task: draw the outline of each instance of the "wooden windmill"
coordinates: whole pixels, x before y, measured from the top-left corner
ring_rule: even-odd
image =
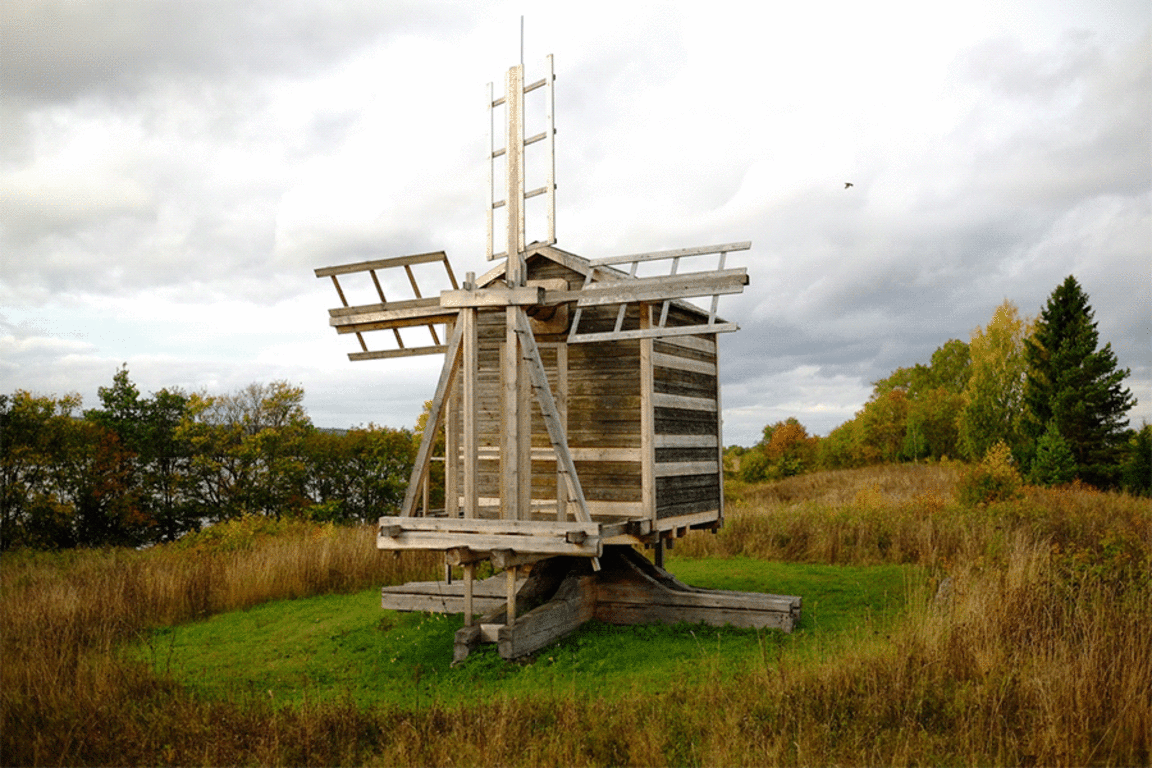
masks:
[[[502,262],[477,279],[471,272],[460,286],[444,251],[316,269],[316,276],[331,278],[343,305],[330,311],[330,324],[341,334],[355,334],[361,346],[352,361],[442,353],[445,358],[400,515],[380,517],[378,548],[444,551],[449,580],[384,588],[384,608],[464,612],[464,626],[455,637],[457,661],[479,642],[496,642],[505,659],[532,652],[591,618],[617,623],[689,621],[792,629],[800,614],[800,597],[699,590],[683,585],[662,569],[664,548],[691,529],[717,529],[723,522],[722,452],[717,334],[738,329],[715,315],[720,295],[742,292],[749,279],[745,268],[726,268],[726,254],[751,247],[745,242],[589,260],[556,247],[552,56],[547,56],[545,77],[525,85],[522,65],[507,70],[504,97],[488,98],[491,126],[498,108],[506,113],[503,147],[497,147],[494,129],[489,148],[488,259]],[[428,487],[436,436],[444,429],[444,507],[430,509]],[[369,277],[380,302],[350,307],[338,278]],[[403,268],[415,299],[388,302],[377,273]],[[531,199],[544,197],[547,229],[544,239],[526,244],[525,210]],[[543,96],[545,130],[525,138],[524,97],[539,90]],[[443,264],[442,291],[424,296],[412,267]],[[543,185],[527,190],[525,155],[543,146]],[[427,325],[433,343],[407,347],[401,330]],[[476,582],[475,565],[487,559],[506,575]],[[364,336],[377,331],[396,342],[393,348],[370,350]],[[714,258],[708,269],[687,271],[680,265]],[[640,555],[635,544],[655,549],[655,564]],[[452,566],[463,567],[463,582],[451,583]],[[709,311],[687,302],[711,298]],[[502,179],[504,196],[496,200],[492,189]]]

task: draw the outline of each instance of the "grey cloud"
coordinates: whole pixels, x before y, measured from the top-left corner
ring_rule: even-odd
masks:
[[[4,4],[0,24],[0,70],[9,95],[30,102],[65,102],[91,90],[125,95],[147,87],[154,77],[205,77],[210,79],[272,73],[280,76],[309,70],[348,55],[357,48],[405,30],[460,27],[476,15],[466,6],[449,3],[359,1],[331,4],[261,0],[257,2],[231,2],[227,0],[191,0],[170,3],[141,0],[94,0],[90,2],[65,2],[61,0],[13,0]]]

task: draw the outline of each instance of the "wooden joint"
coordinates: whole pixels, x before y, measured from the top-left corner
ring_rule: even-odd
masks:
[[[567,542],[573,544],[578,545],[583,544],[588,537],[586,532],[582,530],[571,530],[566,533],[565,537]]]
[[[488,559],[488,553],[474,551],[466,547],[457,547],[446,550],[445,555],[445,559],[448,564],[454,566],[461,566],[483,561]]]
[[[400,525],[381,525],[379,531],[379,535],[388,538],[397,538],[404,531]]]

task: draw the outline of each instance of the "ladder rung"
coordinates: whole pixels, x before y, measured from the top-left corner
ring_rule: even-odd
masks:
[[[543,140],[547,138],[547,132],[545,131],[528,138],[524,141],[524,145],[527,146],[532,144]]]
[[[498,200],[500,201],[494,201],[491,208],[495,209],[501,207],[503,207],[506,203],[506,201],[502,200]]]
[[[506,148],[501,148],[492,152],[492,158],[494,159],[498,157],[503,156],[506,152]]]
[[[525,193],[524,198],[527,199],[547,193],[548,189],[547,187],[542,187],[529,191]]]
[[[547,78],[542,78],[524,87],[524,93],[528,93],[539,88],[544,86],[547,82]]]
[[[492,107],[496,107],[501,105],[505,103],[505,97],[501,96],[492,102]]]

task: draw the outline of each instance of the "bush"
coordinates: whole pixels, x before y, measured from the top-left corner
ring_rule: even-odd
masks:
[[[1013,461],[1010,449],[1004,441],[998,441],[989,448],[980,464],[974,466],[964,473],[957,484],[956,491],[957,499],[964,505],[973,506],[1017,499],[1020,495],[1023,481]]]

